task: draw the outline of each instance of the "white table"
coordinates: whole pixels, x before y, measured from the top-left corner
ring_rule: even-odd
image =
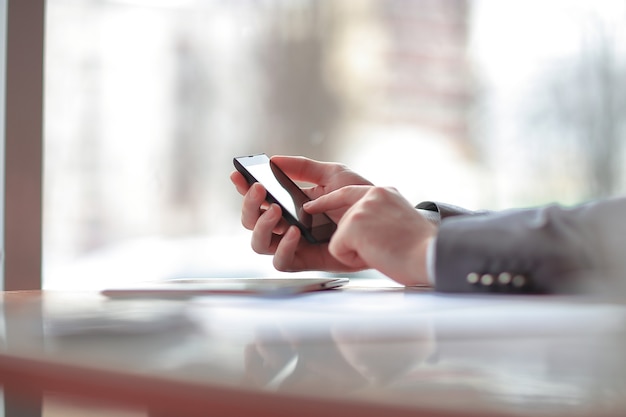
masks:
[[[8,292],[1,295],[5,338],[0,353],[0,380],[12,404],[38,412],[42,393],[55,392],[149,409],[158,416],[416,416],[626,416],[626,303],[582,298],[507,296],[443,296],[426,291],[391,288],[360,288],[357,282],[348,288],[288,298],[217,297],[186,300],[109,300],[96,293],[48,292]]]

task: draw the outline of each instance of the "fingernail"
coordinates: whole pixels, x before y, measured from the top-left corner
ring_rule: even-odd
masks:
[[[255,185],[253,183],[248,190],[248,194],[251,196],[256,198],[257,192],[257,187],[253,186]]]

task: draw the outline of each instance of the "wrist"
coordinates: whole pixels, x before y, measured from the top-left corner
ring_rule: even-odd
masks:
[[[397,281],[406,286],[429,286],[434,284],[434,275],[432,275],[434,267],[434,247],[436,239],[436,229],[434,226],[426,237],[422,237],[416,244],[406,258],[406,263],[404,269],[406,275]]]
[[[434,276],[432,276],[433,262],[431,262],[433,248],[435,240],[435,236],[433,235],[428,238],[422,240],[416,248],[414,258],[413,269],[414,273],[413,280],[416,283],[413,285],[432,285],[433,283]]]

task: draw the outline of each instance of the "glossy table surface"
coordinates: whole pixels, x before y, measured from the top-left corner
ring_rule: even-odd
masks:
[[[164,415],[377,416],[381,415],[484,416],[626,416],[626,302],[582,298],[506,296],[444,296],[425,290],[362,286],[357,282],[344,289],[281,298],[218,296],[178,300],[110,300],[94,292],[8,292],[2,294],[0,383],[27,398],[44,390],[147,407]]]

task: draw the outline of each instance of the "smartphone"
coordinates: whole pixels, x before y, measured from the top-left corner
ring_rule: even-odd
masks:
[[[233,161],[235,167],[246,179],[250,183],[259,182],[264,186],[267,192],[266,200],[270,203],[276,203],[281,207],[283,216],[289,224],[297,226],[306,240],[311,243],[321,243],[328,242],[337,226],[325,213],[311,214],[304,211],[302,205],[310,199],[299,186],[284,173],[276,164],[272,163],[269,157],[265,153],[256,155],[235,157]]]
[[[108,288],[101,291],[102,295],[112,298],[187,298],[206,295],[250,295],[273,296],[286,296],[310,292],[339,288],[349,283],[349,278],[341,277],[328,277],[326,278],[221,278],[178,279],[137,283],[120,287]]]

